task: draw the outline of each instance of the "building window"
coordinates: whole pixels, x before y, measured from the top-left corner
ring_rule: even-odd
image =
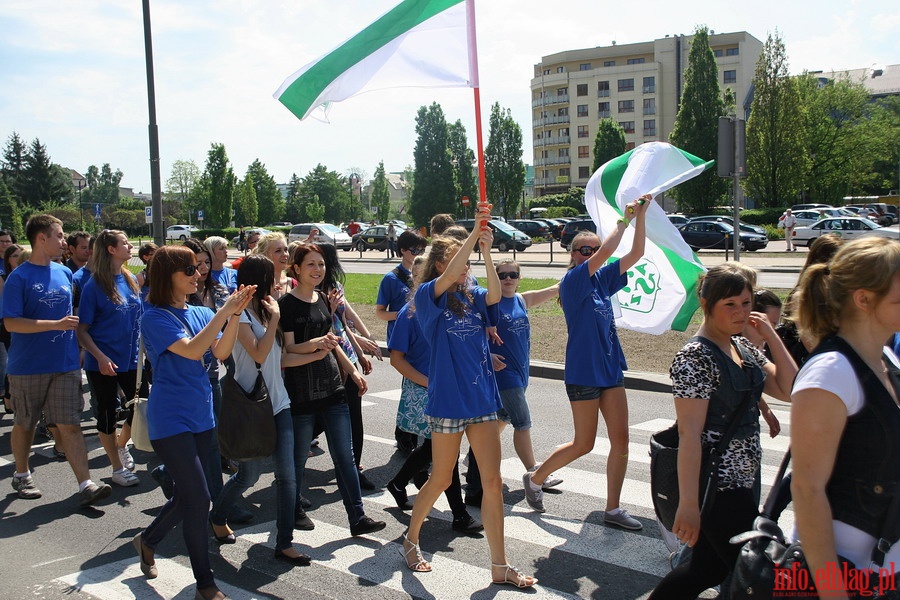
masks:
[[[567,137],[570,135],[570,131],[568,127],[564,128],[560,128],[558,132],[559,136],[562,137]]]
[[[645,63],[645,58],[641,57],[639,58],[631,58],[627,59],[627,64],[631,65],[636,64],[641,64]]]
[[[586,105],[577,105],[577,116],[580,117],[587,117],[588,115],[588,106]]]
[[[610,102],[598,102],[598,118],[606,118],[610,116]]]
[[[610,93],[609,81],[598,81],[598,97],[609,97]]]
[[[647,77],[643,77],[643,83],[642,90],[644,94],[651,93],[655,93],[655,76],[649,76]]]
[[[560,148],[558,151],[558,156],[561,157],[568,157],[569,155],[569,148]]]
[[[557,112],[557,116],[568,116],[568,107],[561,107],[563,108],[559,108]]]
[[[623,100],[618,102],[618,112],[623,113],[634,112],[634,100]]]
[[[578,175],[579,179],[589,179],[590,175],[590,167],[586,166],[579,166],[578,171]]]
[[[612,67],[616,65],[615,60],[606,60],[608,61],[604,61],[604,67]]]
[[[579,66],[579,70],[582,71],[590,71],[591,69],[591,63],[581,63]]]
[[[559,171],[559,176],[562,177],[568,178],[570,174],[570,169],[568,168],[560,168]]]
[[[643,136],[656,136],[656,132],[655,119],[650,119],[648,120],[644,120],[643,125]]]
[[[578,146],[578,158],[582,159],[584,158],[588,158],[590,157],[589,146]]]
[[[549,152],[548,150],[545,150],[541,151],[541,157],[546,159],[547,158],[549,157]]]
[[[739,54],[739,47],[732,47],[734,48],[730,48],[726,49],[725,54],[727,56],[738,56]]]
[[[727,84],[732,83],[736,83],[736,70],[726,70],[723,74],[723,83]]]
[[[551,70],[550,69],[546,69],[543,71],[543,75],[549,75],[551,74]]]
[[[557,73],[565,73],[565,67],[563,66],[558,66],[556,70]]]
[[[713,52],[715,57],[718,58],[722,57],[724,54],[723,50],[721,49],[714,49]]]
[[[588,84],[578,84],[576,90],[577,88],[577,96],[587,96],[588,94]]]
[[[618,79],[618,92],[629,91],[634,91],[634,81],[633,77],[628,79]]]
[[[634,121],[623,121],[619,122],[619,126],[623,129],[626,134],[633,134],[635,125]]]
[[[568,90],[567,86],[562,88],[558,88],[556,92],[558,97],[559,96],[565,96],[568,94]]]
[[[589,138],[589,127],[586,125],[579,125],[577,129],[577,138]]]
[[[655,98],[644,98],[643,101],[643,115],[652,115],[656,114]]]

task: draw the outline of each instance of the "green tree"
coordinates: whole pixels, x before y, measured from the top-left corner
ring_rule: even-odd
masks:
[[[81,204],[92,204],[99,203],[105,205],[113,205],[119,201],[119,186],[123,176],[121,170],[112,171],[109,163],[104,163],[101,170],[94,165],[89,166],[85,174],[86,186],[81,195]]]
[[[202,205],[192,205],[192,201],[200,201],[199,197],[194,193],[201,176],[200,170],[193,160],[176,160],[173,164],[169,177],[166,182],[166,189],[165,200],[170,212],[181,216],[181,221],[189,222],[192,212],[206,207]]]
[[[521,129],[512,117],[510,109],[503,109],[496,102],[491,108],[489,141],[485,150],[485,176],[488,199],[495,204],[499,202],[499,211],[506,219],[516,214],[519,201],[523,194],[525,179],[525,168],[522,158],[523,153]]]
[[[465,211],[461,201],[463,197],[468,197],[473,205],[477,202],[478,198],[477,170],[475,166],[476,161],[474,152],[468,146],[466,130],[460,119],[453,124],[449,125],[448,134],[448,141],[456,186],[455,198],[457,202],[455,215]]]
[[[383,161],[381,161],[376,169],[372,187],[372,194],[371,199],[373,211],[379,218],[383,222],[389,219],[390,197],[389,186],[386,175]]]
[[[224,144],[212,143],[209,151],[204,171],[201,177],[202,185],[206,198],[206,221],[210,227],[226,227],[231,221],[234,202],[234,191],[236,180],[233,170],[229,163]]]
[[[414,179],[416,183],[412,190],[408,208],[408,212],[413,222],[418,225],[427,224],[433,215],[439,213],[454,213],[457,204],[455,186],[448,143],[448,128],[442,107],[436,102],[429,107],[421,106],[416,115],[416,130],[417,138],[414,150]]]
[[[669,140],[675,146],[708,161],[717,155],[719,117],[727,115],[727,107],[719,85],[717,61],[709,44],[709,34],[707,26],[698,26],[693,35],[679,108]],[[721,197],[727,193],[728,180],[718,176],[714,170],[708,170],[698,176],[675,187],[672,192],[680,207],[703,212],[720,203]]]
[[[321,203],[318,195],[314,195],[305,206],[306,216],[306,220],[312,222],[321,222],[325,220],[325,208]]]
[[[27,153],[24,158],[24,169],[22,173],[21,193],[22,199],[27,205],[36,209],[43,209],[48,206],[71,202],[75,197],[70,175],[64,175],[60,177],[59,171],[55,171],[46,147],[36,138],[31,144]]]
[[[751,113],[747,122],[746,143],[747,177],[743,180],[744,190],[762,207],[776,207],[792,204],[798,197],[803,188],[809,169],[809,158],[806,153],[806,135],[804,126],[806,108],[802,103],[798,81],[789,75],[787,56],[783,40],[777,32],[769,35],[757,62],[754,80],[754,96],[751,106]]]
[[[302,182],[295,172],[293,173],[288,185],[285,214],[285,219],[292,223],[301,223],[304,219],[301,199]]]
[[[245,221],[246,224],[257,224],[262,225],[283,220],[285,211],[285,201],[274,179],[267,171],[265,165],[257,158],[248,168],[247,175],[251,175],[255,191],[256,201],[258,205],[258,217],[252,221]]]
[[[255,180],[249,170],[244,179],[236,184],[234,196],[235,200],[235,215],[234,219],[237,224],[248,225],[258,224],[258,203]]]
[[[878,143],[873,153],[873,162],[871,171],[860,185],[860,195],[880,195],[890,190],[900,190],[900,183],[898,169],[900,162],[900,96],[890,96],[877,100],[871,107],[871,122],[872,130],[877,133]]]
[[[330,171],[323,165],[320,164],[304,178],[300,195],[301,201],[306,220],[316,222],[323,220],[330,223],[339,223],[349,220],[349,188],[342,176],[336,172]],[[322,206],[322,214],[315,219],[311,217],[318,215],[318,209],[315,205]]]
[[[613,119],[609,118],[604,118],[599,121],[594,144],[592,173],[608,161],[619,156],[625,152],[626,142],[624,129]]]
[[[0,228],[5,229],[11,233],[14,238],[21,241],[24,237],[24,232],[22,214],[18,204],[12,192],[5,183],[4,178],[0,177]]]
[[[8,188],[18,203],[22,203],[22,188],[24,184],[25,160],[27,153],[27,148],[25,143],[19,136],[17,132],[13,132],[9,137],[6,145],[3,151],[3,158],[0,162],[0,172]]]

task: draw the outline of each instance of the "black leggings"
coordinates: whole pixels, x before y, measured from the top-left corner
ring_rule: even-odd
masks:
[[[98,371],[85,371],[91,385],[97,404],[97,429],[101,434],[115,434],[117,423],[117,413],[120,407],[118,393],[118,388],[121,387],[127,400],[131,400],[135,396],[136,378],[136,370],[124,372],[117,372],[115,376],[104,375]],[[126,424],[131,425],[134,411],[129,407],[126,413]]]
[[[736,490],[718,491],[712,508],[702,522],[700,536],[693,548],[690,560],[676,567],[659,583],[650,596],[648,600],[692,600],[705,590],[721,583],[733,569],[741,546],[729,543],[730,537],[751,530],[758,511],[754,501],[752,489],[746,488]]]
[[[431,439],[426,438],[423,444],[417,447],[408,457],[392,481],[398,488],[402,489],[406,487],[415,474],[428,468],[432,461],[432,443]],[[454,465],[451,484],[444,492],[450,506],[454,519],[468,513],[462,498],[461,485],[458,463]]]

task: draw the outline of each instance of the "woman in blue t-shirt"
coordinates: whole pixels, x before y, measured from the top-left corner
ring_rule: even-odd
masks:
[[[117,436],[118,387],[130,401],[135,395],[138,349],[139,324],[142,308],[137,281],[124,264],[130,259],[133,247],[124,232],[105,230],[97,236],[89,267],[94,276],[83,287],[79,309],[79,324],[77,333],[80,344],[87,351],[84,358],[84,368],[96,399],[98,436],[112,466],[112,483],[121,486],[139,485],[139,479],[133,472],[135,464],[126,445],[130,437],[133,412],[129,407],[121,433]]]
[[[604,418],[610,442],[610,449],[607,461],[607,500],[604,516],[605,523],[633,530],[643,529],[640,521],[631,517],[619,506],[628,460],[628,412],[623,373],[627,366],[616,332],[613,298],[627,283],[627,271],[643,256],[645,243],[645,215],[652,196],[646,195],[626,205],[623,217],[618,220],[615,231],[602,243],[595,233],[585,231],[576,235],[572,242],[570,267],[560,283],[560,299],[568,329],[565,371],[566,391],[570,401],[575,431],[573,441],[557,448],[536,471],[523,475],[526,500],[533,509],[544,513],[542,486],[549,475],[591,451],[594,447],[598,426],[598,412]],[[636,223],[631,250],[619,259],[606,263],[617,248],[632,217]]]
[[[492,582],[520,587],[532,587],[538,580],[519,572],[507,563],[504,547],[502,481],[500,474],[500,444],[497,412],[502,408],[489,352],[486,328],[489,324],[488,310],[495,311],[501,295],[499,281],[490,254],[493,239],[492,231],[486,224],[490,208],[484,203],[479,208],[474,229],[462,244],[453,238],[439,237],[434,240],[416,289],[412,306],[430,346],[427,414],[431,424],[433,464],[431,476],[420,491],[414,505],[409,528],[403,539],[403,550],[407,567],[416,572],[428,572],[433,568],[422,556],[418,542],[422,524],[440,494],[451,485],[454,466],[458,460],[462,437],[465,432],[479,464],[483,489],[482,518],[490,549]],[[469,258],[476,243],[480,243],[485,263],[487,288],[470,286]]]
[[[174,493],[148,528],[134,537],[133,543],[139,555],[142,572],[150,579],[158,576],[153,556],[157,546],[174,526],[181,524],[194,576],[197,582],[197,595],[205,600],[226,598],[215,585],[209,559],[206,523],[210,504],[210,497],[204,474],[212,442],[214,423],[211,389],[204,358],[210,349],[215,358],[223,360],[231,354],[237,335],[240,315],[252,299],[256,286],[243,287],[229,297],[220,311],[214,314],[209,308],[187,305],[185,298],[197,291],[200,275],[197,257],[188,247],[168,246],[159,249],[150,263],[150,276],[153,283],[148,298],[150,306],[141,319],[141,331],[155,377],[147,405],[149,436],[156,453],[165,464],[175,483]]]

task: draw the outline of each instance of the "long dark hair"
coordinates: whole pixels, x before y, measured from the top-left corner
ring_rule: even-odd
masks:
[[[327,293],[337,288],[338,286],[343,287],[346,277],[345,273],[340,263],[339,257],[335,246],[331,244],[319,244],[318,248],[324,259],[326,267],[326,272],[320,287],[323,292]]]
[[[209,271],[207,275],[206,279],[203,283],[204,287],[201,293],[200,289],[195,295],[200,301],[203,297],[212,293],[212,290],[216,282],[211,275],[211,270],[212,258],[210,250],[199,240],[195,238],[189,238],[184,241],[182,245],[192,251],[196,256],[203,252],[209,257],[210,263]]]
[[[260,254],[250,254],[240,264],[237,273],[237,287],[244,285],[256,285],[257,287],[251,302],[251,307],[258,316],[265,327],[278,327],[278,323],[271,323],[271,315],[261,301],[270,295],[275,282],[275,269],[274,264],[267,256]],[[276,335],[279,345],[282,345],[283,334],[279,328]]]

